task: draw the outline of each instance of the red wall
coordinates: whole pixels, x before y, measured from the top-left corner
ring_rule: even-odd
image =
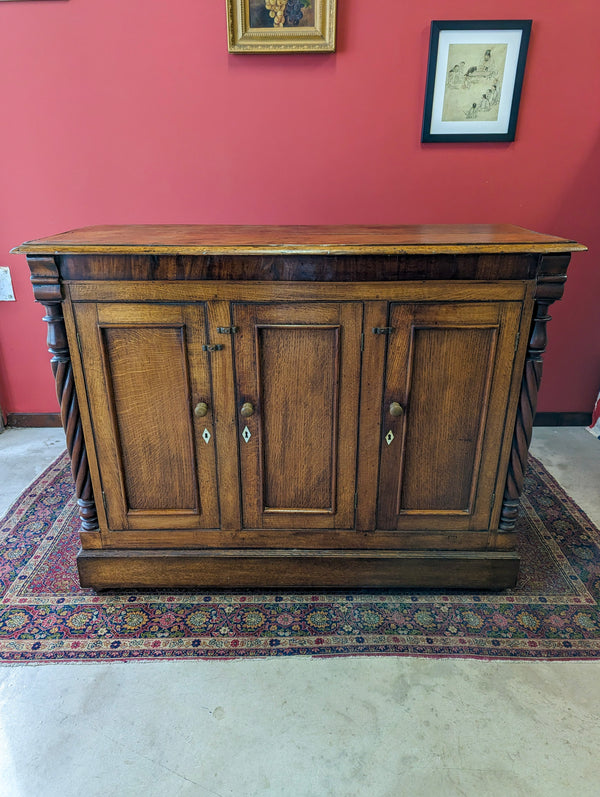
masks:
[[[507,222],[583,241],[592,251],[574,256],[564,300],[553,308],[540,411],[590,411],[600,382],[599,275],[596,260],[600,245],[600,125],[599,4],[589,0],[509,0],[490,9],[478,2],[338,0],[338,52],[330,55],[228,55],[224,0],[46,0],[0,4],[1,145],[0,192],[0,264],[11,267],[17,302],[0,304],[0,404],[9,412],[51,412],[57,409],[46,350],[42,308],[33,302],[25,259],[6,254],[21,241],[89,224],[149,222],[246,223],[384,223]],[[510,144],[420,144],[420,136],[430,19],[475,19],[483,16],[534,19],[516,140]]]

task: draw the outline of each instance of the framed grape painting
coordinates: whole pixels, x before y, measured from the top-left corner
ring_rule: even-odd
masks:
[[[232,53],[309,52],[335,52],[336,12],[336,0],[227,0],[228,48]]]

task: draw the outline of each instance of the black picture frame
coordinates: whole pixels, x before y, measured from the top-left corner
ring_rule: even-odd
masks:
[[[514,142],[532,20],[488,20],[446,21],[434,20],[431,24],[429,55],[421,141],[425,143],[442,142]]]

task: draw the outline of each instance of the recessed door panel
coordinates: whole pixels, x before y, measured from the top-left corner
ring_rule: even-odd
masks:
[[[195,469],[193,438],[190,427],[189,392],[184,329],[182,325],[160,327],[100,327],[101,343],[105,357],[106,379],[112,390],[112,401],[117,433],[120,443],[127,508],[134,511],[179,510],[197,511],[198,497],[194,482],[189,476]]]
[[[238,415],[244,523],[245,528],[353,528],[362,307],[357,304],[314,303],[303,305],[233,305],[234,324],[240,329],[235,341],[235,355],[238,386]]]
[[[412,341],[412,358],[409,389],[410,395],[411,416],[406,428],[405,455],[401,488],[398,492],[397,513],[405,511],[472,511],[473,477],[477,467],[484,428],[497,338],[498,327],[432,327],[414,326]],[[423,489],[426,480],[427,490]]]
[[[257,326],[257,351],[259,356],[258,395],[262,421],[263,485],[264,512],[320,512],[333,513],[335,509],[339,389],[338,378],[340,363],[340,326],[307,325],[302,326],[284,325]],[[283,363],[286,375],[281,376]]]

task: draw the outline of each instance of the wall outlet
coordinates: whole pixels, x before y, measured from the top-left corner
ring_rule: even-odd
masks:
[[[0,301],[15,301],[10,272],[9,267],[0,267]]]

